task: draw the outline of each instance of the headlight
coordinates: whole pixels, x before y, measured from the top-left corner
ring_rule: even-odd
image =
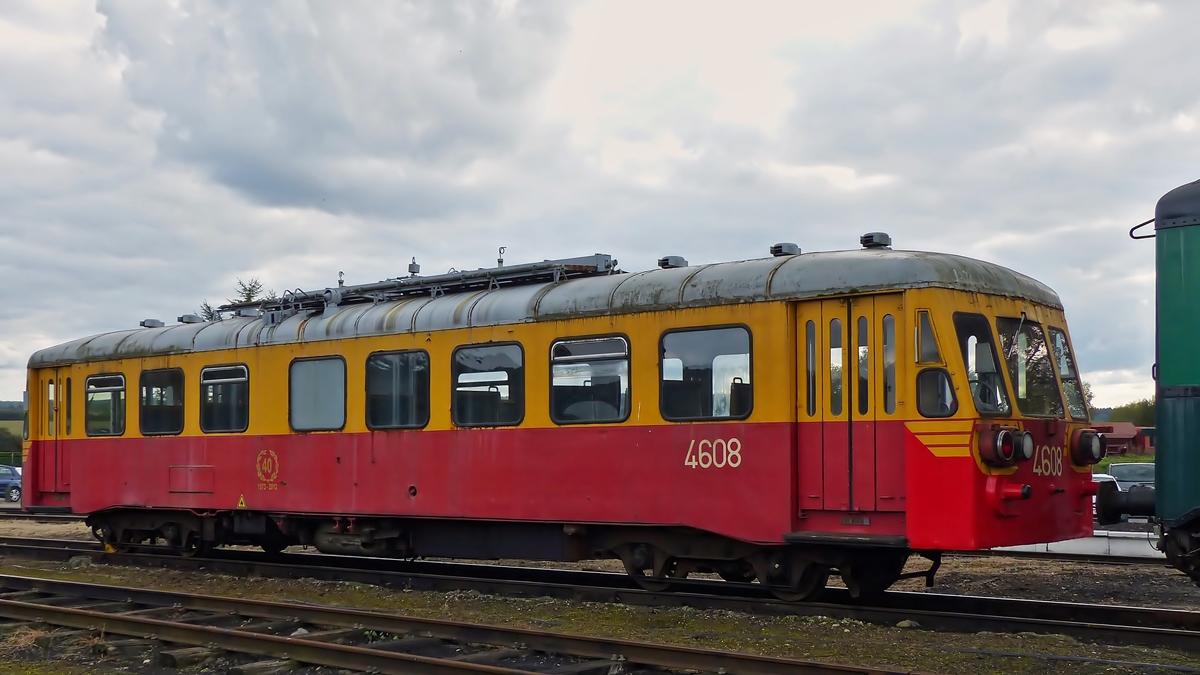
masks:
[[[1092,429],[1083,429],[1075,431],[1072,437],[1070,452],[1075,464],[1084,466],[1099,463],[1106,455],[1106,445],[1104,435]]]
[[[981,458],[990,465],[997,467],[1007,467],[1015,465],[1019,459],[1025,455],[1027,441],[1029,457],[1033,455],[1033,445],[1032,436],[1013,428],[1004,427],[994,430],[985,430],[980,433],[979,448]]]

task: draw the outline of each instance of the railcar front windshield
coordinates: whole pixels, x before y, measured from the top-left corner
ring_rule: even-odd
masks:
[[[1011,409],[1007,397],[1006,389],[1002,374],[998,370],[993,336],[990,323],[985,316],[978,314],[955,313],[954,323],[964,362],[967,368],[968,380],[977,411],[983,415],[1008,415]]]
[[[1018,408],[1023,415],[1060,418],[1064,417],[1064,408],[1055,377],[1053,364],[1042,327],[1037,323],[1022,318],[997,318],[999,340],[1013,386]]]

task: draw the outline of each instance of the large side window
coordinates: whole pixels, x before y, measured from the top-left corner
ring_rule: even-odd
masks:
[[[399,428],[420,428],[428,424],[430,405],[430,361],[428,353],[424,351],[373,353],[366,360],[367,427],[374,429]]]
[[[748,330],[741,327],[677,331],[664,334],[660,344],[661,368],[660,410],[665,420],[674,420],[730,418],[743,419],[749,416],[752,406],[751,366],[751,338]]]
[[[86,399],[85,404],[85,430],[88,436],[112,436],[123,435],[125,428],[125,379],[123,375],[101,375],[88,377],[85,382]]]
[[[1085,397],[1085,393],[1080,382],[1069,343],[1064,331],[1050,326],[1049,330],[1054,361],[1058,364],[1059,374],[1067,401],[1067,408],[1073,420],[1088,420],[1088,412]]]
[[[200,428],[205,433],[245,432],[248,428],[249,408],[249,385],[248,368],[244,365],[230,365],[210,367],[203,369],[200,376]]]
[[[65,408],[66,412],[65,423],[65,432],[69,437],[72,433],[72,378],[68,377],[66,380],[65,397]]]
[[[184,423],[184,407],[183,402],[184,374],[181,369],[143,371],[140,378],[140,405],[139,410],[140,430],[143,435],[165,435],[182,433]]]
[[[977,411],[985,415],[1007,415],[1011,411],[1002,374],[998,369],[998,362],[991,327],[986,317],[979,314],[955,313],[954,323],[963,359],[967,369],[968,380]]]
[[[629,416],[630,360],[629,344],[623,336],[601,338],[557,341],[551,346],[551,383],[550,404],[552,421],[559,424],[610,422],[622,421]]]
[[[520,424],[524,415],[524,370],[522,348],[516,344],[459,347],[454,353],[452,365],[452,378],[454,389],[452,404],[452,417],[455,424],[460,427],[483,426],[512,426]]]
[[[1063,406],[1044,334],[1041,325],[1022,318],[997,318],[997,325],[1000,343],[1008,368],[1018,408],[1024,415],[1062,418],[1064,414]]]
[[[339,357],[294,360],[289,367],[289,420],[292,429],[298,431],[321,431],[338,430],[344,427],[346,398],[345,394],[346,374],[345,361]]]

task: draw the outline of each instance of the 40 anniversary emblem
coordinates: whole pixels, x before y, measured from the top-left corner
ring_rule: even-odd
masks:
[[[279,474],[279,460],[277,455],[273,450],[267,449],[261,450],[256,459],[256,470],[257,476],[260,482],[258,486],[260,490],[275,490],[279,487],[276,482]]]

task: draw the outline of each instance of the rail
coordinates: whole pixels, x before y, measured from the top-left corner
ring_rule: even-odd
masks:
[[[63,638],[86,634],[104,636],[103,650],[133,647],[159,648],[159,665],[185,666],[224,652],[251,656],[249,661],[233,669],[242,672],[277,672],[286,666],[317,665],[381,673],[418,673],[437,675],[469,673],[512,675],[532,672],[574,674],[622,672],[637,667],[661,670],[759,674],[810,673],[816,675],[897,674],[908,671],[858,667],[666,645],[402,616],[395,614],[308,604],[271,602],[15,576],[0,576],[0,618],[75,629]]]
[[[0,538],[0,554],[62,561],[81,555],[102,563],[207,571],[233,575],[347,581],[391,587],[433,591],[472,590],[495,595],[533,596],[650,606],[686,606],[772,615],[828,616],[890,625],[905,619],[917,621],[924,628],[952,632],[993,632],[1062,634],[1085,640],[1173,648],[1200,653],[1200,612],[1177,610],[913,592],[890,591],[868,602],[851,599],[845,589],[828,587],[816,603],[788,603],[772,598],[760,585],[701,580],[681,580],[668,592],[642,591],[626,574],[478,564],[378,559],[298,553],[271,557],[247,550],[223,550],[215,557],[187,558],[138,553],[112,554],[89,542],[8,538]]]

